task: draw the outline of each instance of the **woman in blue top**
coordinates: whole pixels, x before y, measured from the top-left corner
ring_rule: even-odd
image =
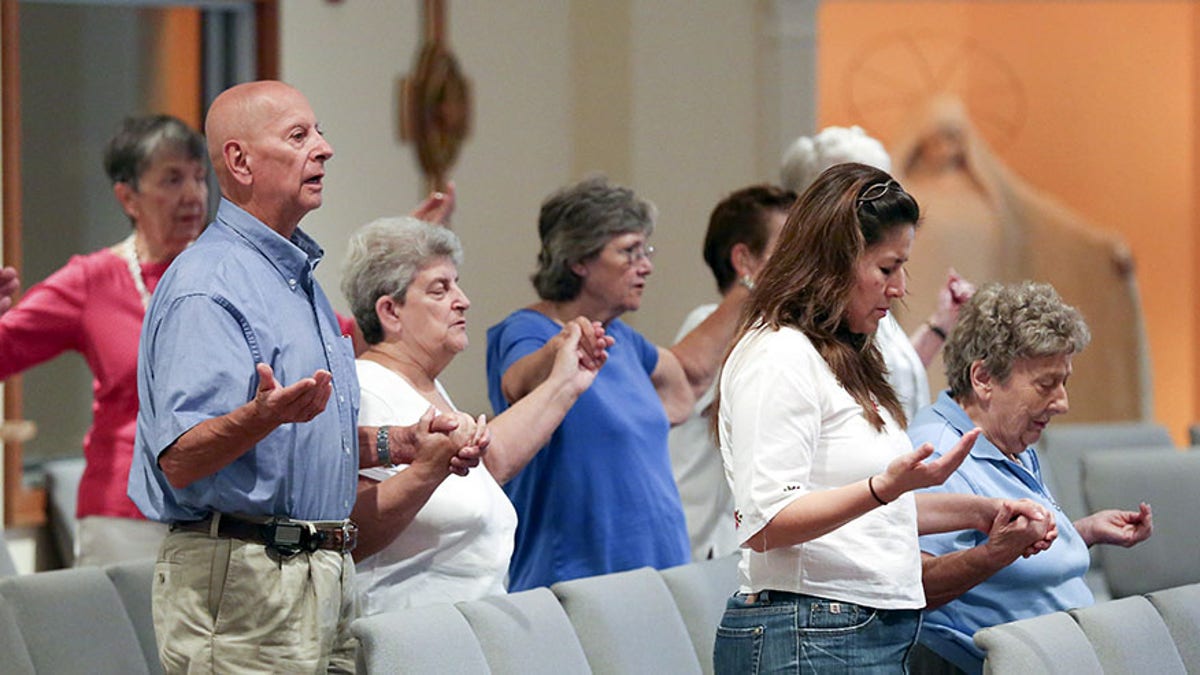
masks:
[[[1028,546],[1044,536],[1045,525],[1019,516],[988,535],[969,530],[921,537],[922,577],[928,604],[920,639],[923,644],[967,672],[980,673],[984,654],[971,641],[975,632],[988,626],[1093,604],[1093,597],[1083,579],[1089,564],[1088,547],[1098,543],[1131,546],[1151,536],[1151,509],[1143,502],[1137,511],[1104,510],[1072,521],[1063,513],[1046,486],[1034,446],[1050,419],[1069,410],[1066,383],[1072,371],[1072,357],[1086,346],[1091,336],[1079,312],[1064,303],[1050,285],[1026,282],[1012,285],[991,284],[978,291],[963,309],[944,351],[949,390],[918,414],[907,430],[914,444],[931,443],[938,455],[951,449],[965,431],[978,427],[984,432],[957,471],[941,485],[929,488],[929,492],[965,493],[1038,502],[1053,514],[1058,537],[1049,548],[1031,557]]]
[[[539,385],[549,372],[563,325],[581,316],[602,324],[613,341],[607,362],[588,391],[579,398],[547,445],[505,488],[519,515],[509,590],[517,591],[554,582],[648,566],[663,568],[690,562],[690,550],[683,511],[670,466],[667,444],[668,427],[687,419],[697,396],[708,389],[748,291],[740,287],[728,295],[713,314],[672,348],[658,348],[618,318],[639,308],[655,250],[646,242],[653,231],[654,207],[629,190],[594,177],[558,191],[542,204],[539,223],[541,246],[533,282],[541,301],[515,312],[488,331],[487,367],[490,399],[497,415]]]

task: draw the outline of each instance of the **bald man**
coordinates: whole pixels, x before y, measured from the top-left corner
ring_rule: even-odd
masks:
[[[468,422],[433,423],[431,413],[411,428],[358,429],[358,392],[353,350],[313,272],[324,252],[298,225],[304,216],[321,205],[326,162],[334,155],[305,96],[285,83],[266,81],[237,85],[219,95],[208,111],[206,130],[209,152],[222,194],[215,220],[163,275],[148,309],[141,338],[138,367],[139,409],[135,457],[128,492],[147,517],[172,524],[157,559],[153,591],[153,612],[160,657],[166,672],[354,672],[355,643],[347,628],[357,613],[350,555],[357,530],[349,520],[360,466],[406,461],[419,446],[449,448],[451,468],[463,473],[478,460],[479,448],[463,447],[475,431]]]

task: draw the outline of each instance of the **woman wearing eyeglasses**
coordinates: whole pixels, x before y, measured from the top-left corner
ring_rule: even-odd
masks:
[[[669,461],[667,439],[669,426],[687,419],[696,397],[709,387],[748,291],[740,287],[728,296],[711,316],[671,348],[657,347],[619,319],[624,313],[638,310],[652,266],[653,248],[646,242],[653,231],[655,209],[628,189],[595,177],[559,190],[542,204],[538,228],[541,246],[533,282],[541,301],[515,312],[488,331],[487,366],[490,398],[497,415],[523,397],[547,376],[562,326],[580,316],[601,323],[614,342],[592,386],[581,395],[547,445],[505,488],[519,515],[515,549],[510,569],[511,592],[565,580],[648,566],[663,568],[690,562],[691,556],[684,515]]]
[[[919,216],[918,203],[885,172],[861,164],[841,164],[826,170],[793,206],[775,249],[760,275],[718,384],[716,430],[734,498],[741,550],[739,593],[730,599],[717,633],[714,657],[716,673],[783,672],[905,673],[925,605],[917,533],[974,528],[987,532],[1003,513],[1044,518],[1044,510],[1033,504],[958,495],[911,495],[912,490],[942,483],[960,464],[980,431],[971,429],[940,459],[929,461],[932,445],[913,450],[904,431],[905,417],[873,338],[878,325],[905,291],[904,272]]]

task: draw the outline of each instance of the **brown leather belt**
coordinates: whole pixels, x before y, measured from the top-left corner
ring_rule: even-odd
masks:
[[[301,521],[284,518],[265,518],[260,521],[246,519],[226,514],[216,514],[199,521],[174,522],[171,529],[202,533],[224,538],[232,538],[261,544],[286,556],[291,556],[303,551],[313,552],[319,549],[330,550],[346,553],[352,551],[356,544],[358,528],[353,521]],[[213,519],[217,519],[215,533],[213,525]]]

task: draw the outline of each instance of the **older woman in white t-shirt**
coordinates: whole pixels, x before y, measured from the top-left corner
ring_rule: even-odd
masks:
[[[1015,511],[1032,518],[1049,517],[1040,506],[960,495],[911,495],[912,490],[942,483],[960,464],[980,432],[972,430],[943,458],[927,462],[932,446],[913,450],[904,432],[905,415],[886,375],[873,335],[894,300],[904,296],[904,271],[919,215],[917,203],[887,173],[862,164],[842,164],[826,170],[793,206],[778,242],[747,303],[746,320],[723,367],[718,389],[716,425],[727,477],[732,485],[741,554],[739,593],[730,599],[717,634],[714,658],[717,673],[824,671],[902,672],[916,637],[924,604],[917,533],[973,528],[986,531]]]
[[[357,498],[352,516],[361,530],[355,556],[364,615],[432,603],[468,600],[503,592],[518,517],[500,486],[520,470],[547,440],[579,395],[591,384],[611,342],[599,325],[582,320],[568,323],[558,337],[557,357],[546,380],[523,400],[489,423],[464,419],[436,377],[468,343],[465,314],[471,303],[457,283],[462,246],[453,231],[410,218],[381,219],[361,228],[352,237],[341,284],[368,346],[356,363],[362,393],[359,425],[380,426],[382,439],[389,425],[408,426],[435,409],[436,414],[458,415],[465,425],[477,424],[476,440],[485,453],[482,464],[469,470],[451,454],[419,456],[409,464],[361,470]]]

